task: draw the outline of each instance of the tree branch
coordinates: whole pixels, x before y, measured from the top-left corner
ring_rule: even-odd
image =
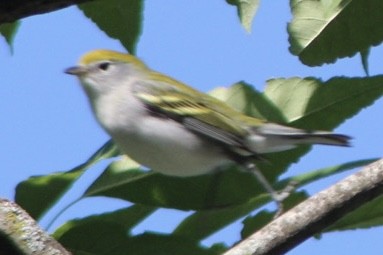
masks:
[[[71,253],[66,250],[63,246],[41,229],[33,219],[22,209],[16,204],[10,201],[4,199],[0,199],[0,234],[1,254],[13,254],[36,255],[36,254],[43,255],[70,255]]]
[[[10,23],[29,16],[46,13],[67,7],[71,5],[78,4],[86,2],[91,0],[0,0],[0,24],[6,23]]]
[[[346,178],[327,189],[318,193],[290,210],[229,250],[223,255],[238,255],[251,254],[255,255],[266,254],[283,254],[315,234],[320,232],[353,210],[377,197],[383,193],[383,158],[364,168],[360,171]]]

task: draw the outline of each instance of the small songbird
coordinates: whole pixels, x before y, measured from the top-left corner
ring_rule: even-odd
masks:
[[[131,55],[108,50],[97,50],[85,54],[81,59],[78,66],[68,68],[65,72],[78,77],[89,100],[92,109],[99,123],[112,138],[121,151],[139,163],[165,175],[178,176],[194,176],[211,172],[220,167],[234,162],[242,166],[250,168],[254,166],[252,162],[263,154],[273,152],[291,149],[300,144],[318,144],[348,146],[350,137],[345,135],[322,131],[307,131],[277,124],[245,115],[219,100],[213,97],[198,91],[170,77],[152,70],[137,58]],[[271,187],[265,187],[272,193]]]

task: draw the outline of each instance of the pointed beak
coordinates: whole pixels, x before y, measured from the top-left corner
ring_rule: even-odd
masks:
[[[68,68],[67,69],[63,71],[67,74],[79,76],[85,74],[87,71],[88,70],[84,67],[80,66],[77,66]]]

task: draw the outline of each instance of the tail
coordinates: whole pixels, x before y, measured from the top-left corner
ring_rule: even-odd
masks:
[[[350,136],[323,131],[308,131],[284,126],[272,123],[267,123],[259,127],[254,128],[252,134],[248,137],[247,144],[252,151],[259,153],[266,153],[286,150],[291,149],[300,144],[319,144],[339,146],[343,146],[347,147],[350,146]]]
[[[306,131],[306,133],[304,134],[287,135],[285,138],[295,140],[296,143],[309,144],[320,144],[327,145],[342,146],[349,147],[350,143],[351,137],[346,135],[327,132],[319,131],[309,132],[311,131]]]

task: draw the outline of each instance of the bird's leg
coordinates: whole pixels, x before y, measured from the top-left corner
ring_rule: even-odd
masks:
[[[246,169],[250,171],[255,175],[257,179],[265,189],[271,196],[272,198],[275,202],[277,206],[277,212],[274,216],[274,218],[276,218],[280,216],[283,212],[283,200],[287,198],[291,193],[294,190],[295,186],[293,185],[289,185],[281,191],[279,192],[275,191],[274,189],[268,181],[261,172],[256,166],[253,162],[247,162],[245,165]]]

